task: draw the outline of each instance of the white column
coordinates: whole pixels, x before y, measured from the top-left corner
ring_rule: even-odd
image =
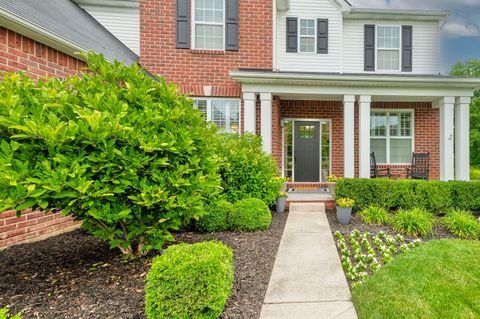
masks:
[[[370,178],[370,110],[371,96],[360,96],[359,105],[359,178]]]
[[[353,178],[354,174],[355,164],[354,153],[355,143],[354,145],[355,133],[354,117],[355,95],[344,95],[344,124],[344,178]]]
[[[255,93],[248,92],[244,92],[243,94],[244,106],[244,132],[247,133],[251,133],[256,134],[256,101],[256,97]]]
[[[470,181],[470,176],[470,128],[469,119],[470,97],[457,97],[455,105],[455,179],[457,180]]]
[[[268,154],[272,154],[272,93],[260,93],[261,109],[261,131],[263,151]]]
[[[440,179],[444,181],[454,180],[454,130],[454,109],[455,97],[444,97],[440,102],[439,106],[440,110]]]

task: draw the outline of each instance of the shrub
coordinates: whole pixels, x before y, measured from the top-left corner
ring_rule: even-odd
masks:
[[[387,224],[389,220],[388,213],[386,209],[380,207],[374,206],[370,206],[359,213],[360,217],[361,215],[362,221],[366,224],[375,224],[380,225]]]
[[[443,213],[453,208],[469,210],[476,210],[480,209],[480,182],[465,182],[453,181],[449,182],[433,181],[407,180],[371,179],[342,179],[337,182],[336,194],[336,198],[348,197],[355,200],[354,210],[358,211],[366,209],[372,205],[384,208],[388,210],[420,208],[424,209],[433,213]]]
[[[265,154],[262,150],[261,138],[252,134],[245,134],[240,136],[235,134],[218,134],[217,151],[221,165],[220,172],[222,179],[222,186],[224,190],[224,194],[227,200],[234,202],[247,198],[258,198],[265,202],[268,206],[272,206],[276,201],[283,180],[276,178],[278,174],[278,168],[277,164],[271,155]]]
[[[424,237],[431,233],[433,227],[434,219],[432,214],[424,210],[417,208],[409,210],[403,210],[397,211],[391,219],[391,226],[397,231],[410,236],[420,236]]]
[[[59,209],[83,222],[83,226],[92,234],[109,242],[111,246],[120,248],[124,253],[139,254],[151,249],[160,249],[166,240],[174,240],[169,231],[178,228],[193,218],[197,218],[204,212],[203,203],[218,195],[220,183],[214,149],[215,130],[208,127],[200,113],[192,108],[191,100],[177,94],[176,86],[166,85],[164,80],[155,81],[135,66],[127,67],[117,62],[110,64],[103,57],[87,53],[88,70],[80,76],[74,76],[62,81],[54,78],[36,83],[21,74],[6,75],[0,86],[0,190],[0,211],[11,209],[19,211],[26,208]]]
[[[229,247],[219,242],[211,241],[198,243],[192,245],[186,244],[173,245],[166,249],[162,255],[157,257],[153,260],[151,269],[148,274],[145,291],[146,295],[146,315],[148,319],[173,318],[182,318],[215,319],[220,316],[231,291],[233,283],[233,253]]]
[[[234,205],[234,209],[233,213],[229,217],[229,223],[232,230],[239,231],[248,231],[265,230],[269,228],[271,223],[271,213],[266,204],[261,200],[252,198],[250,199],[244,199],[238,202]]]
[[[205,232],[210,232],[225,231],[229,229],[228,216],[233,213],[234,208],[233,204],[225,200],[221,200],[207,207],[207,214],[203,216],[199,219],[196,224],[196,228],[200,231]]]
[[[9,309],[5,307],[6,308],[0,308],[0,319],[22,319],[21,313],[16,313],[18,314],[14,315],[9,314]]]
[[[451,233],[464,239],[478,239],[480,236],[480,223],[476,219],[470,212],[466,211],[456,210],[451,210],[443,220],[444,223],[448,229]]]

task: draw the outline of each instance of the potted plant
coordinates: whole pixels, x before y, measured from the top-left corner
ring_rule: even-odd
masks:
[[[286,200],[288,196],[288,193],[286,192],[279,192],[276,203],[276,212],[278,213],[282,213],[285,211],[286,205]]]
[[[341,180],[341,178],[334,175],[331,175],[326,178],[327,183],[327,187],[331,196],[335,196],[336,188],[336,182],[340,180]]]
[[[341,198],[336,201],[337,207],[336,206],[337,214],[337,218],[340,224],[344,225],[348,224],[351,218],[352,212],[352,208],[354,204],[354,200],[349,198]]]

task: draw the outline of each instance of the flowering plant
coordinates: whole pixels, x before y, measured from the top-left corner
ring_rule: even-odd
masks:
[[[353,199],[347,198],[341,198],[337,200],[336,203],[339,206],[345,208],[353,207],[354,203],[355,203]]]
[[[326,181],[329,182],[336,182],[342,179],[341,177],[337,177],[336,175],[329,175],[331,176],[326,177]]]
[[[286,192],[279,192],[278,198],[279,197],[288,197],[288,193]]]

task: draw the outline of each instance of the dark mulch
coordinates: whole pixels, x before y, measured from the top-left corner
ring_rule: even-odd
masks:
[[[326,211],[328,219],[331,229],[332,233],[339,231],[344,234],[349,233],[355,229],[357,229],[362,232],[366,231],[371,233],[376,234],[381,231],[385,232],[387,234],[394,236],[399,233],[392,228],[388,226],[371,225],[367,225],[362,222],[361,217],[357,214],[353,214],[350,223],[347,225],[342,225],[338,222],[335,209],[327,209]],[[424,241],[427,240],[449,238],[459,238],[448,232],[448,231],[437,219],[433,228],[433,232],[428,237],[424,238],[419,238]],[[405,235],[405,238],[413,240],[414,238]]]
[[[0,306],[10,305],[13,312],[24,311],[24,318],[108,318],[137,319],[144,318],[144,281],[155,253],[134,261],[125,262],[118,250],[110,250],[105,243],[88,235],[82,229],[39,242],[12,247],[0,252]],[[221,318],[258,318],[288,213],[278,215],[274,214],[271,227],[268,231],[252,233],[229,233],[201,234],[188,232],[175,234],[177,241],[190,243],[215,239],[222,241],[234,250],[235,258],[235,279],[232,292]]]

